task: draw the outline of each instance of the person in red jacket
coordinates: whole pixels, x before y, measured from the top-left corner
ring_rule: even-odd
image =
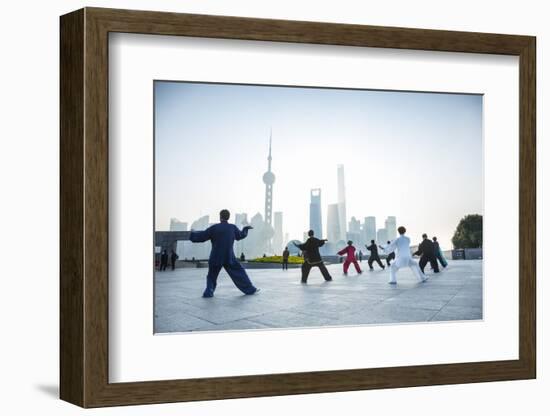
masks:
[[[338,252],[339,255],[346,255],[345,261],[343,265],[343,269],[344,275],[347,275],[350,264],[354,263],[353,264],[358,274],[363,273],[357,261],[355,253],[357,249],[353,245],[353,241],[347,241],[348,246]]]

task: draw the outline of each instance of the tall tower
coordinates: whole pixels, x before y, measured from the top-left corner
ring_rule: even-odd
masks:
[[[272,226],[272,209],[273,189],[273,185],[275,181],[275,176],[271,170],[271,163],[272,159],[271,152],[271,147],[272,135],[270,131],[269,151],[268,158],[268,170],[264,173],[263,177],[263,181],[266,186],[265,189],[265,205],[264,218],[266,223]]]
[[[345,191],[344,170],[344,166],[340,164],[337,167],[337,193],[338,201],[337,199],[338,207],[339,220],[340,240],[346,240],[347,221],[346,214],[346,202]]]
[[[329,241],[334,244],[341,240],[341,235],[339,221],[339,209],[338,204],[328,204],[327,223],[327,237]]]
[[[322,239],[322,225],[321,202],[321,191],[320,187],[315,189],[311,189],[310,194],[310,227],[314,232],[314,234],[317,238]]]
[[[397,237],[396,222],[396,217],[394,216],[388,216],[386,220],[385,221],[385,226],[387,233],[387,237],[389,240],[393,240]]]
[[[364,232],[364,238],[365,242],[370,244],[371,239],[372,240],[377,240],[376,219],[374,216],[365,217],[364,222],[363,230]]]
[[[274,212],[274,233],[272,247],[273,251],[278,254],[281,251],[283,242],[283,212]]]

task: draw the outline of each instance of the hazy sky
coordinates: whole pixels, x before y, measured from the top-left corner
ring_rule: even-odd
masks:
[[[190,224],[202,215],[210,215],[211,222],[217,221],[219,209],[228,208],[232,214],[245,211],[250,217],[259,211],[263,216],[265,187],[261,177],[266,170],[270,128],[273,132],[272,169],[276,177],[273,194],[273,211],[283,211],[283,232],[298,240],[309,227],[309,197],[311,188],[322,188],[323,231],[326,237],[327,204],[336,202],[337,164],[344,164],[348,221],[353,216],[361,220],[370,215],[377,216],[377,228],[383,227],[386,216],[396,215],[398,225],[406,225],[413,242],[419,241],[423,232],[438,236],[444,248],[451,248],[450,239],[461,217],[467,214],[482,212],[482,96],[476,95],[422,93],[190,83],[156,81],[155,89],[156,230],[167,230],[172,216]]]

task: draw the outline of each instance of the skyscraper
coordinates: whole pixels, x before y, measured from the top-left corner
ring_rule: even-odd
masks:
[[[328,204],[327,225],[327,237],[330,243],[336,244],[341,238],[340,226],[339,217],[339,204]]]
[[[337,167],[337,195],[339,226],[340,240],[345,240],[346,238],[347,223],[346,212],[345,182],[344,175],[344,166],[340,164]]]
[[[321,189],[317,188],[315,189],[311,189],[310,194],[310,209],[309,213],[310,219],[310,228],[314,231],[316,238],[322,239],[322,224],[321,201]]]
[[[176,218],[171,218],[170,221],[170,231],[187,231],[187,226],[188,224],[186,222],[182,222],[180,221]]]
[[[357,245],[361,244],[361,227],[359,219],[358,221],[353,215],[349,223],[349,231],[348,231],[346,236],[347,240],[351,240],[352,241]]]
[[[273,239],[272,248],[275,253],[279,253],[282,249],[283,239],[283,212],[274,212],[274,234]]]
[[[377,235],[376,230],[376,218],[373,216],[367,216],[369,217],[365,217],[363,226],[364,240],[366,243],[370,243],[371,240],[376,240]]]
[[[384,228],[382,228],[377,231],[377,236],[376,240],[378,244],[384,244],[387,242],[388,238],[387,230]]]
[[[247,214],[245,213],[236,213],[234,222],[237,227],[242,228],[246,225],[248,224],[247,218]]]
[[[354,233],[359,233],[360,231],[360,221],[355,218],[353,215],[349,223],[349,232]]]
[[[263,177],[263,181],[265,185],[265,204],[264,219],[267,224],[272,225],[272,211],[273,189],[273,185],[275,181],[275,176],[271,170],[271,163],[272,159],[271,152],[271,145],[272,137],[270,133],[269,149],[268,158],[268,170],[264,173]]]
[[[393,240],[398,237],[397,236],[396,217],[394,216],[388,216],[386,220],[385,221],[385,227],[387,234],[388,241],[389,240]]]

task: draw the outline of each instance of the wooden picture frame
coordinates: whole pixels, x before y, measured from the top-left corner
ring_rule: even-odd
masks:
[[[534,37],[524,36],[276,20],[92,8],[85,8],[60,17],[60,64],[61,70],[60,113],[61,166],[60,265],[60,398],[83,407],[93,407],[327,392],[525,379],[536,378],[536,171],[535,110],[536,41]],[[108,374],[108,139],[108,36],[110,32],[287,42],[474,53],[513,55],[519,57],[520,180],[519,185],[519,359],[515,360],[279,374],[123,383],[109,383]]]

